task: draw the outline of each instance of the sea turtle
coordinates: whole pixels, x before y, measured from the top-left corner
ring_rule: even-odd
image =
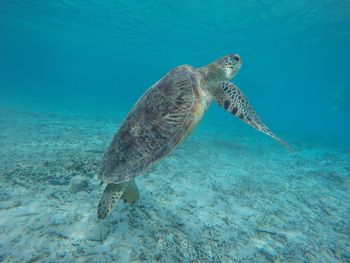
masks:
[[[242,65],[242,61],[238,54],[229,54],[203,67],[197,68],[187,65],[178,66],[173,69],[147,90],[142,97],[138,100],[129,113],[114,137],[112,142],[103,157],[102,165],[99,175],[99,179],[107,184],[98,206],[98,218],[103,219],[109,215],[116,201],[122,199],[129,203],[135,202],[139,195],[134,178],[161,159],[183,141],[197,125],[213,100],[214,100],[227,111],[236,116],[243,121],[287,146],[288,145],[272,133],[264,124],[251,106],[242,92],[233,83],[229,82],[236,74]]]

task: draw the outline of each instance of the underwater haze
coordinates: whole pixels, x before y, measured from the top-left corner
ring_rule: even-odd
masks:
[[[0,0],[0,262],[346,262],[350,262],[350,18],[350,0],[220,1],[179,0],[175,1],[61,0]],[[128,112],[144,92],[174,67],[186,64],[200,68],[230,53],[239,54],[244,64],[232,81],[240,88],[266,125],[293,148],[287,149],[262,133],[257,131],[213,102],[197,129],[175,150],[136,180],[141,199],[131,205],[118,201],[107,220],[97,219],[97,206],[105,186],[98,179],[102,157]]]

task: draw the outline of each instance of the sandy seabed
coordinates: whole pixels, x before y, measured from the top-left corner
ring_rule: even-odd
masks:
[[[114,114],[100,116],[18,109],[0,106],[0,262],[218,262],[350,262],[350,149],[332,147],[285,137],[296,148],[295,152],[290,152],[270,139],[248,128],[237,130],[212,125],[206,120],[182,145],[145,175],[137,178],[136,182],[140,190],[140,201],[130,206],[121,202],[117,205],[108,219],[104,221],[97,220],[96,208],[104,187],[97,179],[100,160],[116,129],[122,120],[123,114]]]

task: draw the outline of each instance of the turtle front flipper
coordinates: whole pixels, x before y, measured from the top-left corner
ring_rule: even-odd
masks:
[[[221,81],[216,83],[209,87],[209,89],[214,99],[219,105],[224,107],[225,110],[238,117],[243,121],[258,130],[273,138],[286,147],[290,149],[290,146],[280,138],[275,135],[262,121],[250,104],[246,97],[241,90],[232,83],[228,81]]]
[[[129,182],[123,182],[119,184],[108,183],[103,193],[100,201],[98,205],[98,209],[97,213],[99,219],[105,219],[111,212],[116,201],[120,199],[123,195],[127,187]]]

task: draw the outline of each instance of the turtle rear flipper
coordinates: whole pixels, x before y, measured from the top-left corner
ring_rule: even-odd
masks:
[[[98,205],[98,209],[97,213],[99,219],[105,219],[111,212],[116,201],[120,199],[123,195],[127,187],[129,182],[123,182],[119,184],[108,183],[103,193],[100,201]]]
[[[139,198],[139,191],[136,185],[135,180],[130,180],[132,181],[123,182],[119,184],[115,184],[111,183],[107,185],[104,191],[98,206],[98,218],[105,219],[110,213],[113,208],[114,204],[120,199],[129,204],[135,203]]]
[[[123,199],[123,201],[129,204],[134,204],[139,198],[139,191],[136,185],[135,180],[130,180],[128,184],[126,189],[125,189],[124,193],[121,198]]]

